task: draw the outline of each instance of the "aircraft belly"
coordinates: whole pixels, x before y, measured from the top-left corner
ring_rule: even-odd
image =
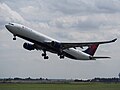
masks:
[[[90,58],[89,57],[91,56],[81,51],[76,50],[76,49],[71,48],[69,49],[65,49],[64,51],[69,54],[73,56],[78,60],[89,60]]]

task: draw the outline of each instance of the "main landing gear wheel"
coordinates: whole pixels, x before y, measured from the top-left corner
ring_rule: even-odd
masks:
[[[64,55],[60,55],[60,59],[64,59]]]
[[[46,53],[46,51],[42,51],[45,53],[42,53],[42,55],[44,58],[45,59],[49,59],[49,58]]]
[[[42,56],[46,56],[46,54],[44,53],[42,53]]]
[[[48,56],[44,56],[44,59],[49,59],[49,57]]]

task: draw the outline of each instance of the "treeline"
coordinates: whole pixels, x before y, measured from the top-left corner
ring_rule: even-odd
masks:
[[[109,83],[113,82],[117,83],[120,82],[120,78],[97,78],[85,80],[80,79],[82,80],[77,79],[73,80],[74,79],[54,79],[42,78],[38,78],[34,79],[29,77],[27,78],[21,78],[17,77],[15,78],[8,78],[0,79],[0,83],[22,83],[20,82],[25,83],[23,82],[28,83],[28,82],[31,83],[55,83],[53,82],[58,83],[66,83],[79,82],[102,82]]]
[[[73,80],[76,82],[109,82],[107,83],[112,82],[120,82],[120,78],[93,78],[95,79],[82,80],[78,80],[80,79]]]
[[[38,78],[34,79],[29,77],[27,78],[22,78],[16,77],[14,78],[8,78],[0,79],[1,80],[49,80],[46,78]]]

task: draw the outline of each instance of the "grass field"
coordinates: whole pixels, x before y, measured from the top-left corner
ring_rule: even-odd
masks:
[[[120,90],[120,83],[108,83],[110,84],[106,83],[79,83],[75,84],[0,84],[0,90]]]

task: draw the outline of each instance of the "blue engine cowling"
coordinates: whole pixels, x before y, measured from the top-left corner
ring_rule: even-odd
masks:
[[[23,46],[25,49],[30,50],[34,50],[35,48],[33,44],[25,43],[24,42]]]

